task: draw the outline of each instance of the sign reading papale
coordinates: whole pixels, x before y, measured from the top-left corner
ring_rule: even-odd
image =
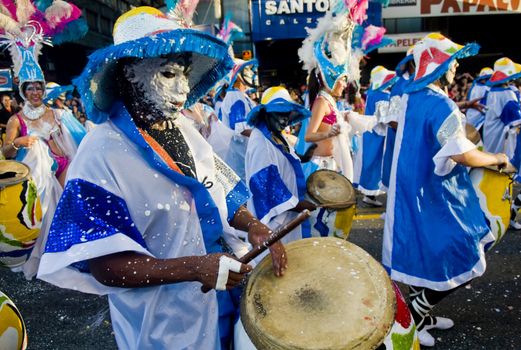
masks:
[[[510,14],[521,13],[521,0],[391,0],[389,6],[383,9],[383,18],[397,18],[420,17],[452,16],[457,15],[480,15],[503,14]]]

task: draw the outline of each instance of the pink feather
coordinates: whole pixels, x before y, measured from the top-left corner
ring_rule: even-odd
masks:
[[[367,47],[378,44],[380,43],[386,31],[386,28],[382,27],[378,27],[373,25],[368,25],[370,26],[366,27],[362,38],[362,48],[364,51]]]
[[[350,17],[351,19],[361,25],[366,18],[366,13],[368,6],[368,0],[359,0],[354,6],[350,8]]]
[[[199,0],[181,0],[179,5],[185,18],[189,19],[189,22],[191,22],[196,8],[198,4]]]

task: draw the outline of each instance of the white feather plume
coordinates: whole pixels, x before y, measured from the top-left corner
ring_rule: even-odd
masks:
[[[18,22],[22,26],[26,24],[34,13],[36,12],[36,8],[30,0],[16,0],[16,14]]]
[[[19,35],[21,35],[20,28],[19,24],[13,19],[9,16],[3,13],[3,11],[0,11],[0,22],[0,29],[4,30],[7,33],[11,33]]]
[[[72,6],[68,3],[62,0],[54,0],[52,4],[45,11],[45,17],[49,22],[50,24],[55,26],[58,21],[63,18],[67,18],[71,16],[72,10]]]

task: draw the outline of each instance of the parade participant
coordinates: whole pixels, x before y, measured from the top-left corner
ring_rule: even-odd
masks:
[[[504,57],[497,60],[494,65],[494,72],[487,83],[491,87],[486,98],[486,105],[487,109],[483,126],[483,137],[484,149],[489,152],[504,152],[507,139],[513,139],[516,137],[509,137],[521,124],[521,117],[519,93],[516,88],[511,85],[512,81],[521,77],[521,65],[514,62],[508,58]]]
[[[85,134],[85,130],[74,117],[70,118],[61,110],[49,108],[44,104],[45,92],[45,81],[44,74],[38,63],[38,57],[43,45],[49,42],[46,37],[56,38],[59,42],[70,25],[79,19],[81,12],[76,6],[61,1],[48,4],[46,9],[41,9],[31,2],[17,2],[10,17],[2,11],[1,20],[9,23],[4,28],[2,44],[8,46],[14,65],[14,74],[17,78],[20,96],[25,100],[22,110],[10,118],[7,125],[5,143],[2,150],[6,158],[13,158],[28,165],[31,170],[31,176],[36,183],[38,194],[41,200],[43,217],[41,232],[30,257],[23,267],[26,277],[31,278],[36,274],[40,255],[43,251],[47,231],[64,184],[68,166]],[[80,32],[68,33],[70,39],[78,38],[85,33]]]
[[[492,152],[505,152],[513,164],[517,169],[521,169],[521,142],[519,142],[519,131],[521,128],[521,104],[519,91],[514,84],[516,80],[521,78],[521,64],[515,63],[508,58],[504,57],[496,61],[494,65],[494,70],[487,84],[490,88],[486,96],[486,105],[487,109],[483,126],[483,141],[485,150]],[[514,199],[512,204],[511,219],[510,226],[517,230],[521,230],[521,224],[516,221],[517,212],[521,207],[521,194]]]
[[[479,205],[479,201],[471,182],[466,167],[495,166],[504,166],[509,162],[505,154],[491,154],[480,151],[466,137],[463,116],[453,101],[449,99],[444,89],[454,81],[457,64],[457,59],[476,54],[479,48],[478,44],[459,45],[437,33],[431,33],[414,46],[413,52],[416,68],[414,79],[407,88],[404,98],[405,114],[399,121],[388,197],[383,246],[383,263],[390,273],[391,279],[410,285],[410,308],[419,331],[419,339],[423,346],[434,346],[435,340],[427,331],[431,329],[446,329],[454,326],[451,319],[431,316],[431,311],[436,304],[459,287],[485,273],[485,249],[494,239]]]
[[[192,9],[184,9],[185,2],[181,2],[166,15],[151,7],[138,7],[122,15],[115,23],[113,45],[93,53],[82,75],[75,81],[90,119],[100,124],[87,136],[69,170],[68,181],[57,210],[38,277],[59,286],[96,294],[108,294],[113,327],[118,347],[126,349],[219,349],[226,339],[235,311],[227,293],[201,293],[201,286],[221,290],[234,288],[251,268],[220,251],[222,238],[238,257],[248,248],[229,226],[245,231],[254,247],[260,245],[272,231],[252,216],[243,205],[248,197],[246,187],[226,164],[214,154],[210,146],[180,112],[198,101],[233,65],[225,43],[203,32],[190,29]],[[276,275],[282,275],[286,265],[285,251],[279,242],[270,248]]]
[[[298,53],[303,65],[304,69],[308,71],[309,100],[312,110],[312,115],[306,130],[305,141],[318,144],[305,172],[308,176],[313,171],[319,169],[327,169],[340,172],[351,181],[353,180],[353,163],[351,155],[351,137],[358,132],[363,132],[372,129],[376,122],[361,116],[354,112],[339,112],[336,105],[336,99],[341,97],[349,79],[357,79],[358,60],[352,56],[351,51],[352,36],[355,22],[365,18],[365,10],[363,4],[355,10],[351,9],[347,10],[348,15],[344,12],[343,3],[340,2],[318,20],[317,27],[308,31],[308,35]],[[334,223],[351,222],[341,218],[349,216],[348,209],[331,212],[322,207],[318,212],[314,212],[311,221],[314,235],[347,237],[351,224],[338,226]]]
[[[387,114],[383,120],[379,120],[384,124],[387,124],[387,128],[382,166],[382,186],[386,191],[389,187],[389,181],[394,150],[396,135],[397,123],[399,116],[403,111],[402,97],[405,89],[412,80],[415,71],[414,62],[412,51],[413,47],[408,49],[406,56],[398,63],[395,71],[398,77],[397,82],[392,86],[390,94],[389,109]]]
[[[73,91],[74,89],[73,85],[62,86],[54,82],[48,82],[46,85],[46,96],[43,102],[52,107],[59,109],[66,110],[70,111],[69,107],[65,104],[66,98],[66,94]]]
[[[381,172],[385,141],[386,126],[383,124],[379,124],[383,127],[363,134],[359,137],[359,149],[356,155],[354,182],[359,190],[364,194],[363,202],[375,206],[381,207],[383,204],[375,198],[377,196],[384,193],[381,188]],[[365,113],[376,119],[380,123],[385,120],[389,107],[390,94],[389,90],[396,81],[396,73],[388,70],[382,66],[377,66],[371,70],[370,86],[367,95]]]
[[[247,125],[246,119],[248,114],[255,106],[255,102],[247,95],[247,91],[251,88],[256,88],[258,85],[257,71],[258,61],[254,59],[247,61],[239,59],[234,59],[235,63],[232,72],[230,85],[222,102],[220,114],[222,122],[236,133],[245,136],[249,136],[251,132]]]
[[[467,98],[468,101],[472,101],[477,99],[484,104],[486,103],[486,94],[491,88],[486,84],[488,79],[493,75],[493,71],[490,67],[486,67],[480,70],[478,75],[473,82],[469,90]],[[467,122],[476,128],[476,130],[480,131],[483,125],[485,118],[485,112],[475,109],[468,109],[466,113]]]
[[[288,92],[285,88],[278,86],[267,89],[262,95],[261,104],[253,109],[248,116],[248,122],[253,128],[249,141],[245,159],[247,182],[252,195],[248,203],[248,207],[260,221],[273,229],[295,218],[298,213],[305,209],[314,210],[316,206],[304,198],[306,191],[306,183],[300,161],[293,148],[288,143],[282,132],[288,126],[310,117],[310,112],[302,106],[292,101]],[[282,240],[286,243],[298,239],[310,237],[309,223],[296,228]]]

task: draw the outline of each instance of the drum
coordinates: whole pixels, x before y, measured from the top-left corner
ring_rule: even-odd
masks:
[[[382,343],[393,322],[395,307],[395,296],[390,279],[381,265],[362,249],[351,243],[335,238],[310,238],[292,242],[285,246],[289,263],[285,275],[280,278],[275,277],[272,269],[270,256],[265,257],[251,274],[241,300],[241,319],[247,334],[257,349],[373,349]]]
[[[400,290],[395,282],[392,282],[396,298],[396,309],[394,318],[394,322],[390,331],[385,338],[383,345],[386,350],[420,350],[420,345],[414,320],[405,300]]]
[[[346,209],[356,205],[356,196],[355,191],[350,181],[346,177],[339,173],[331,170],[322,169],[317,171],[316,171],[309,176],[306,183],[309,196],[321,206],[330,209]]]
[[[11,350],[22,350],[27,348],[27,337],[25,325],[20,313],[14,304],[4,293],[0,291],[0,349]]]
[[[487,219],[492,233],[496,239],[494,245],[500,240],[508,228],[510,221],[513,184],[512,176],[517,171],[514,169],[507,169],[501,172],[496,169],[486,167],[484,168],[475,168],[470,171],[470,177],[474,188],[479,199],[479,204]]]
[[[344,176],[337,172],[325,169],[321,169],[314,172],[309,176],[306,183],[308,195],[322,208],[312,215],[311,224],[314,229],[311,234],[318,236],[317,232],[322,236],[330,236],[347,239],[351,229],[356,209],[356,193],[350,181]]]
[[[42,212],[36,186],[30,177],[30,170],[25,164],[11,160],[0,160],[0,266],[15,267],[22,265],[28,259],[33,247],[40,232],[42,217]]]

